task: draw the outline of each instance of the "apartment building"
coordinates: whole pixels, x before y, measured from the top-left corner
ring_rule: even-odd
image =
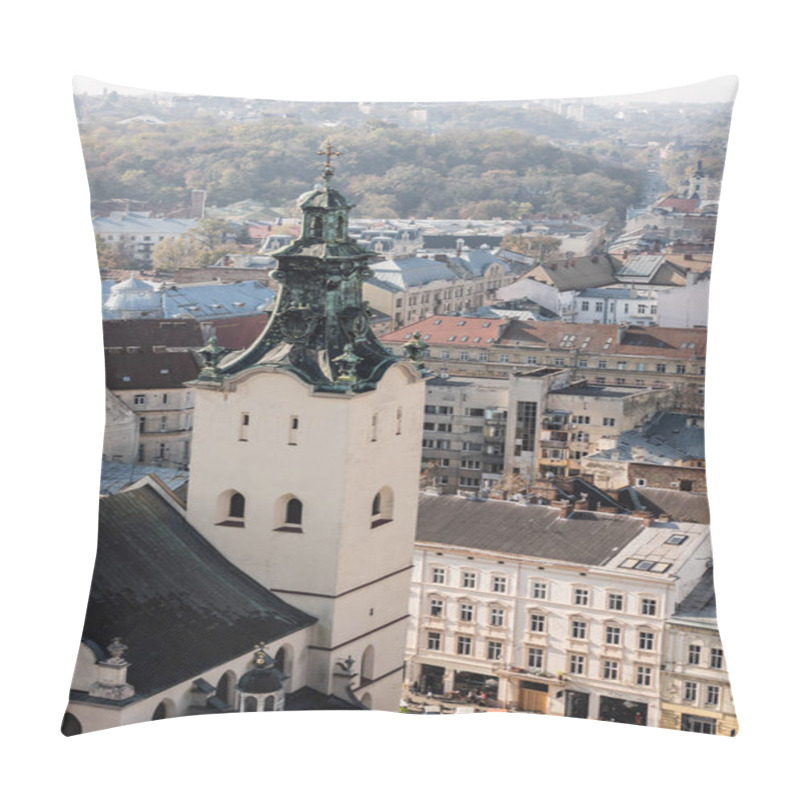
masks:
[[[656,726],[660,724],[661,675],[667,625],[678,606],[701,579],[711,554],[708,525],[655,521],[651,518],[573,510],[571,505],[534,506],[504,501],[484,501],[425,493],[421,495],[412,579],[411,618],[407,643],[407,680],[422,690],[442,694],[478,692],[500,707],[550,714]]]
[[[709,734],[735,736],[738,727],[724,653],[717,625],[715,596],[712,570],[708,569],[696,586],[666,623],[665,634],[664,661],[661,685],[661,727]]]
[[[163,346],[144,347],[129,346],[125,347],[106,347],[105,352],[106,386],[122,403],[136,415],[138,441],[135,462],[163,466],[187,465],[189,461],[194,401],[192,390],[185,387],[184,382],[196,379],[200,368],[196,355],[190,350],[169,350]]]
[[[564,322],[435,315],[380,337],[383,344],[396,352],[419,330],[422,339],[430,348],[425,360],[429,369],[444,370],[453,375],[476,377],[502,377],[534,367],[575,368],[575,380],[586,380],[590,383],[620,387],[673,389],[673,409],[693,413],[702,413],[705,373],[706,330],[699,328],[674,328],[568,323]]]
[[[499,289],[516,281],[519,276],[508,262],[494,256],[488,248],[473,250],[460,250],[453,254],[439,254],[422,257],[408,257],[383,260],[372,265],[373,278],[364,283],[364,297],[373,308],[392,317],[394,327],[400,327],[435,314],[460,313],[477,309],[492,302]]]
[[[604,437],[613,436],[641,424],[648,418],[671,403],[670,390],[605,387],[572,380],[575,370],[549,367],[543,367],[505,378],[474,378],[452,377],[444,373],[427,381],[423,447],[423,483],[447,493],[472,493],[493,489],[503,475],[520,475],[527,486],[540,477],[566,477],[581,474],[583,457],[597,450]]]

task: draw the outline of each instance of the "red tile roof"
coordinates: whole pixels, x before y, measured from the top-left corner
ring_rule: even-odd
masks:
[[[448,344],[461,347],[484,347],[497,341],[508,324],[507,319],[490,319],[454,316],[445,316],[435,315],[391,332],[381,337],[381,341],[388,342],[403,343],[409,340],[415,331],[419,330],[424,341],[430,345],[444,345]]]
[[[418,329],[428,345],[461,347],[514,346],[518,343],[534,349],[584,352],[599,355],[663,356],[667,358],[705,357],[707,330],[699,328],[667,328],[654,326],[621,328],[616,325],[580,324],[557,321],[532,321],[474,318],[450,316],[433,316],[382,336],[380,340],[386,343],[405,343]]]

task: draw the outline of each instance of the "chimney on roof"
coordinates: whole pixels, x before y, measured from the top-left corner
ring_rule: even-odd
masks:
[[[619,509],[615,506],[598,505],[597,509],[596,509],[598,513],[615,514],[619,514]]]
[[[685,256],[685,260],[690,261],[694,260],[693,259],[693,254],[689,253],[686,253]]]
[[[559,512],[559,519],[567,518],[570,514],[576,508],[573,502],[567,499],[563,499],[561,500],[554,500],[553,505]]]
[[[588,494],[581,493],[579,499],[575,501],[574,506],[575,511],[586,511],[589,507],[589,503]]]
[[[628,323],[621,323],[618,325],[616,338],[617,340],[617,344],[620,345],[622,344],[624,336],[628,328]]]
[[[640,519],[645,526],[650,526],[654,523],[655,519],[655,514],[651,511],[644,509],[637,509],[632,512],[632,516],[637,519]]]

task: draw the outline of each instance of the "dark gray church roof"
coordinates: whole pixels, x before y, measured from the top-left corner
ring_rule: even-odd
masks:
[[[83,638],[104,647],[117,636],[127,645],[128,679],[139,696],[145,696],[194,677],[211,668],[252,651],[255,642],[270,642],[313,624],[315,619],[287,604],[231,564],[149,485],[100,499],[98,547]]]
[[[506,501],[474,501],[457,496],[421,494],[416,541],[543,558],[589,565],[604,565],[643,530],[642,521],[628,516],[578,512],[567,518],[560,519],[558,509],[546,506],[528,506]]]

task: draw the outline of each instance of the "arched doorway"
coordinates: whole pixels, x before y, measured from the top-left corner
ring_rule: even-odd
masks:
[[[174,702],[167,698],[160,702],[153,712],[152,720],[158,720],[173,717],[176,715],[176,707]]]
[[[233,706],[234,702],[234,693],[236,682],[236,674],[232,671],[227,671],[220,679],[217,684],[215,693],[217,697],[229,706]]]

